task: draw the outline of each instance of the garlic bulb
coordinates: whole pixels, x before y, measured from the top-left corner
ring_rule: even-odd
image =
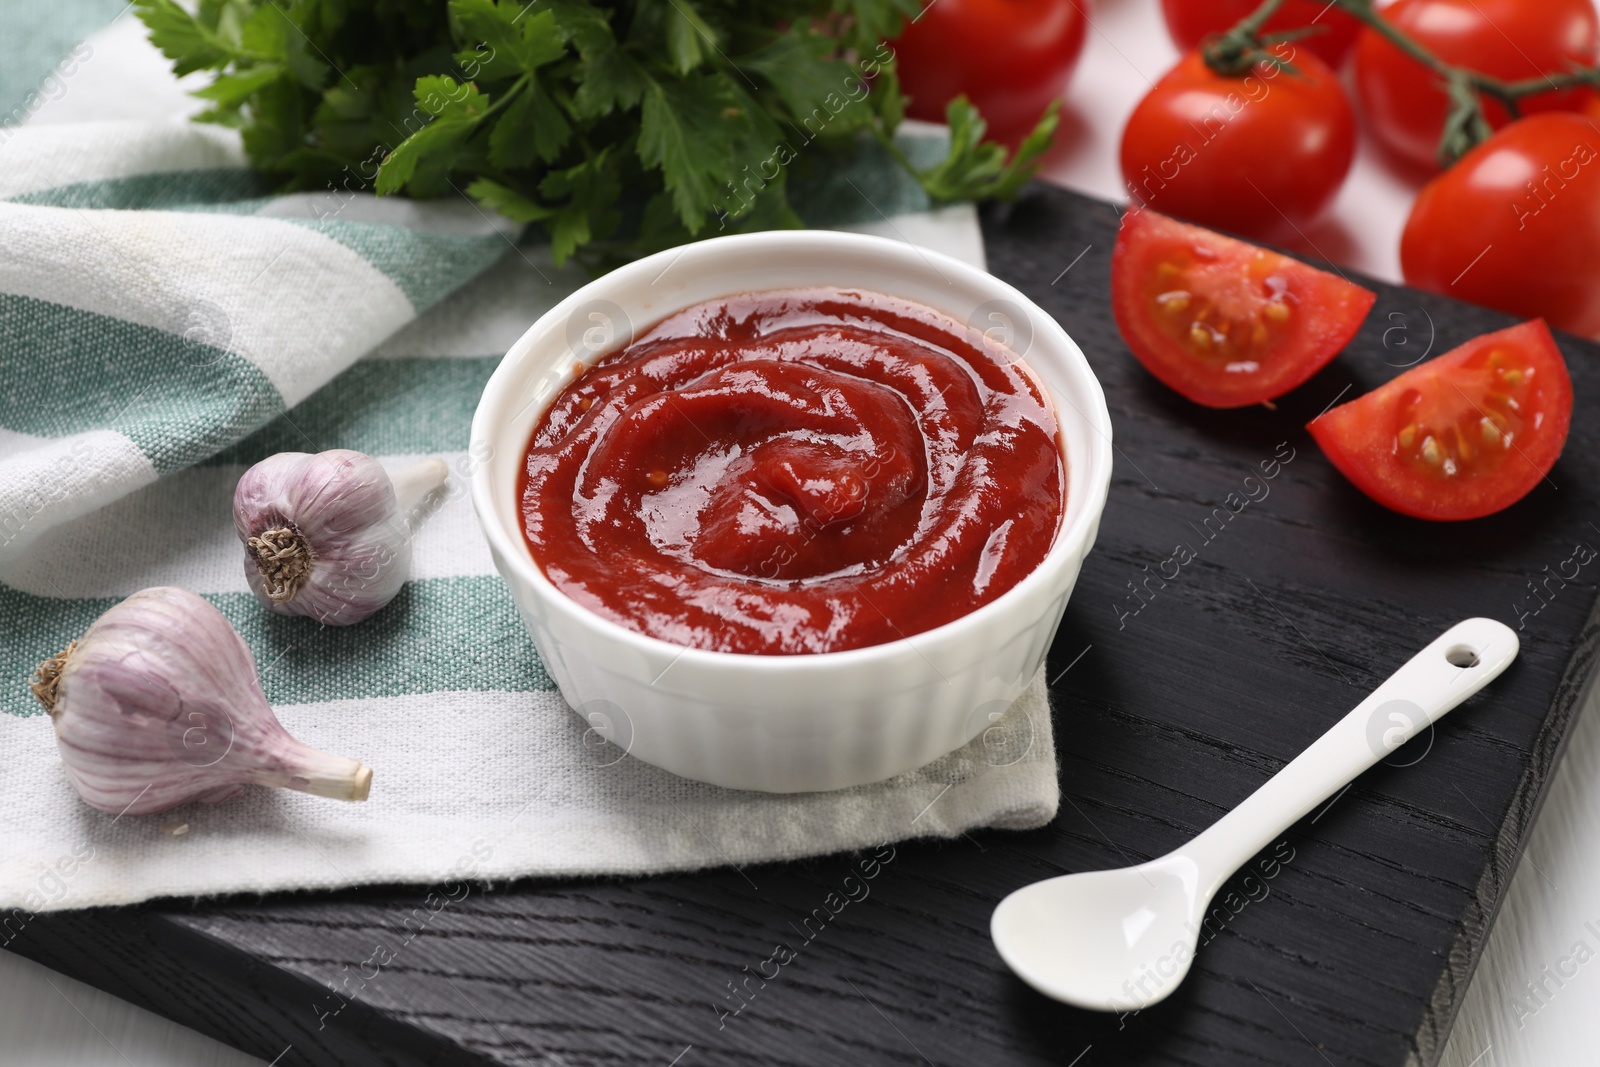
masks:
[[[221,801],[240,793],[246,784],[288,788],[336,799],[366,800],[373,772],[358,761],[321,752],[293,738],[275,717],[263,693],[249,649],[220,611],[201,597],[176,587],[155,587],[135,593],[100,616],[83,637],[38,668],[30,687],[53,719],[59,748],[69,777],[82,798],[96,809],[119,814],[155,813],[191,800]]]
[[[278,453],[248,469],[237,485],[234,500],[235,529],[246,548],[245,572],[253,592],[264,605],[276,613],[309,616],[331,626],[359,622],[387,604],[401,589],[410,571],[412,529],[422,516],[422,502],[443,484],[448,471],[441,460],[427,460],[391,478],[375,460],[357,451],[339,449],[318,453]]]

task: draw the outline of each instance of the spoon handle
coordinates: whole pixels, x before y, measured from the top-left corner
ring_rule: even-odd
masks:
[[[1453,626],[1407,662],[1356,707],[1230,813],[1178,851],[1199,864],[1209,897],[1241,865],[1329,796],[1497,677],[1515,658],[1520,647],[1516,633],[1502,623],[1485,618],[1471,618]]]

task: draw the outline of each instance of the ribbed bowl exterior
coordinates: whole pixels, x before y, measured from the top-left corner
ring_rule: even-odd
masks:
[[[539,654],[566,701],[591,726],[592,758],[601,764],[628,754],[686,777],[734,788],[781,792],[834,789],[877,781],[924,764],[976,737],[1028,687],[1049,647],[1103,511],[1110,475],[1110,424],[1102,393],[1079,349],[1053,320],[1014,289],[960,262],[895,241],[850,234],[803,230],[720,238],[651,256],[587,285],[542,317],[511,350],[487,386],[472,427],[472,494],[498,569],[505,577]],[[1026,317],[1027,351],[1020,353],[1055,401],[1068,465],[1068,503],[1058,538],[1040,567],[1005,594],[969,615],[902,641],[844,652],[795,656],[742,655],[687,649],[632,632],[581,607],[545,580],[522,538],[517,481],[528,438],[542,410],[574,375],[573,323],[623,313],[630,336],[682,307],[743,291],[814,285],[872,289],[926,303],[964,322],[998,304]]]

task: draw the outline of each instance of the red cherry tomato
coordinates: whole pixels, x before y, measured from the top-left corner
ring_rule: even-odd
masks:
[[[1399,0],[1382,11],[1382,16],[1444,62],[1508,80],[1519,80],[1569,68],[1573,63],[1593,64],[1600,55],[1600,21],[1592,0]],[[1437,75],[1405,54],[1369,27],[1362,30],[1356,50],[1354,87],[1373,134],[1400,157],[1429,169],[1437,169],[1435,154],[1449,106]],[[1582,89],[1525,96],[1519,105],[1523,113],[1580,109],[1591,94]],[[1511,120],[1499,103],[1487,100],[1486,115],[1496,129]]]
[[[1196,51],[1185,56],[1136,106],[1124,131],[1120,154],[1122,172],[1131,197],[1160,211],[1276,243],[1291,239],[1323,213],[1341,186],[1354,157],[1356,126],[1352,108],[1332,71],[1314,55],[1279,44],[1276,48],[1299,69],[1295,75],[1263,62],[1241,77],[1214,73]]]
[[[1033,128],[1048,105],[1061,97],[1081,52],[1087,27],[1086,6],[1090,0],[933,0],[914,21],[908,20],[902,36],[893,42],[902,88],[910,98],[907,111],[913,117],[942,123],[947,102],[964,93],[988,121],[991,139],[1016,144]]]
[[[1600,334],[1600,121],[1569,113],[1546,113],[1525,118],[1501,130],[1423,188],[1413,206],[1401,238],[1401,267],[1408,284],[1525,316],[1541,316],[1559,328],[1586,335]]]
[[[1546,324],[1535,320],[1482,336],[1410,370],[1368,394],[1329,411],[1309,424],[1309,431],[1332,463],[1368,497],[1402,514],[1433,520],[1466,520],[1500,511],[1528,494],[1554,466],[1567,438],[1573,401],[1570,374]]]
[[[1159,379],[1188,398],[1206,406],[1224,408],[1260,403],[1278,397],[1304,382],[1335,357],[1362,324],[1376,294],[1286,256],[1145,210],[1130,209],[1124,217],[1112,258],[1112,306],[1120,331],[1133,354]]]
[[[1362,24],[1354,17],[1331,7],[1326,0],[1287,0],[1283,7],[1264,24],[1263,32],[1270,33],[1310,26],[1322,31],[1294,41],[1296,48],[1311,50],[1332,68],[1338,68],[1354,44]],[[1161,0],[1169,34],[1180,51],[1186,52],[1195,48],[1209,35],[1227,31],[1257,8],[1260,0]]]

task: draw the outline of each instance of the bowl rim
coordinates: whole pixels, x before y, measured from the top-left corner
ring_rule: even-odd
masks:
[[[1112,428],[1103,389],[1080,347],[1054,318],[1008,282],[945,253],[877,235],[825,230],[790,230],[724,235],[654,253],[591,280],[539,316],[509,348],[486,383],[471,422],[469,457],[476,457],[492,435],[488,420],[501,416],[502,399],[530,372],[534,338],[545,322],[568,318],[576,308],[596,300],[614,300],[614,291],[641,277],[654,277],[692,253],[698,261],[760,245],[833,250],[848,256],[852,251],[890,255],[914,267],[913,259],[980,297],[980,303],[996,299],[1012,300],[1037,320],[1030,352],[1039,344],[1039,335],[1053,333],[1066,370],[1092,401],[1087,412],[1063,397],[1020,355],[1024,368],[1039,384],[1061,423],[1063,405],[1088,425],[1092,446],[1078,465],[1058,431],[1057,447],[1069,469],[1068,499],[1080,477],[1085,506],[1058,527],[1047,555],[1024,577],[998,597],[944,624],[887,642],[844,650],[787,654],[716,651],[680,644],[633,630],[599,614],[565,594],[545,576],[520,530],[508,530],[496,514],[493,458],[473,462],[470,490],[479,523],[497,556],[550,605],[601,635],[653,658],[670,658],[673,666],[772,671],[799,669],[846,669],[901,655],[907,646],[926,659],[918,644],[958,640],[961,634],[990,624],[1035,593],[1093,541],[1109,488],[1112,466]],[[654,310],[646,317],[652,326],[690,304]],[[740,287],[733,278],[727,296],[784,286]],[[536,421],[560,391],[537,406]],[[956,317],[930,304],[941,316]],[[535,372],[549,373],[548,361]]]

